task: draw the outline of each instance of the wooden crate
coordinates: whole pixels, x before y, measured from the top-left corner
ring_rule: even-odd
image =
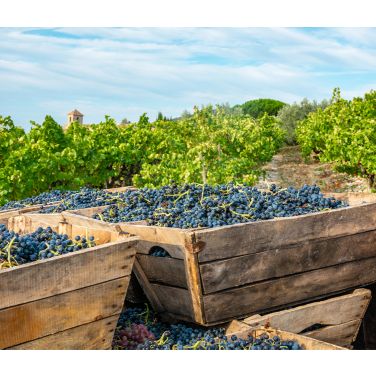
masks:
[[[344,208],[299,216],[206,229],[185,230],[173,228],[150,226],[140,223],[124,223],[112,224],[91,218],[94,213],[101,212],[105,208],[93,208],[64,213],[65,216],[78,218],[83,225],[93,224],[104,229],[110,228],[140,236],[134,270],[145,293],[154,309],[174,319],[190,321],[203,325],[213,325],[232,320],[321,299],[376,282],[376,203],[372,194],[368,202]],[[164,248],[173,257],[161,258],[150,256],[148,252],[156,246]]]
[[[72,253],[30,263],[0,271],[0,349],[109,349],[118,318],[122,309],[136,252],[137,237],[125,237],[114,231],[97,230],[93,227],[76,225],[74,221],[68,220],[51,226],[60,233],[66,234],[71,238],[77,236],[94,236],[97,246]],[[26,216],[9,218],[9,228],[20,233],[27,233],[33,230],[36,224]]]
[[[8,223],[9,218],[10,218],[24,214],[33,212],[37,212],[46,206],[40,205],[35,205],[27,207],[18,209],[14,209],[2,211],[0,211],[0,224],[4,224],[7,225]]]
[[[282,330],[269,327],[270,328],[261,327],[257,329],[246,328],[241,330],[237,332],[231,333],[240,338],[246,339],[250,334],[254,337],[258,337],[265,333],[270,336],[268,337],[279,336],[282,341],[295,341],[299,343],[305,350],[347,350],[346,348],[328,343],[323,341],[308,337],[304,335],[301,335]]]
[[[232,322],[227,330],[228,335],[238,331],[239,327],[253,329],[261,327],[272,327],[313,338],[326,342],[351,349],[353,343],[356,339],[366,311],[371,299],[371,291],[367,289],[357,289],[351,293],[328,299],[264,315],[255,315],[247,318],[240,322],[236,320]]]

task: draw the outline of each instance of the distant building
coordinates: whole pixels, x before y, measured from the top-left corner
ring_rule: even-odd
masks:
[[[78,122],[79,124],[83,124],[83,116],[85,116],[81,113],[76,109],[68,113],[68,126],[74,122]]]

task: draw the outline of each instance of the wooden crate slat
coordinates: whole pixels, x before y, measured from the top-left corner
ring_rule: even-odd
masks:
[[[343,237],[332,238],[309,242],[286,248],[265,251],[257,253],[200,265],[203,287],[205,294],[223,290],[230,288],[269,279],[304,272],[338,264],[376,256],[376,230]]]
[[[187,278],[186,278],[184,260],[162,257],[157,257],[146,255],[141,254],[136,256],[139,263],[145,274],[150,282],[162,282],[165,284],[177,287],[187,288]]]
[[[144,293],[152,307],[154,311],[160,313],[164,312],[165,309],[160,300],[158,296],[155,292],[153,287],[146,276],[137,259],[134,262],[133,271],[139,283],[142,288]]]
[[[294,308],[263,315],[257,315],[249,317],[242,321],[251,327],[266,326],[270,326],[295,333],[299,333],[308,328],[316,324],[327,325],[337,325],[349,322],[358,319],[362,319],[365,313],[371,298],[371,292],[367,289],[358,289],[351,293],[328,299],[321,301],[299,306]]]
[[[135,253],[134,246],[137,239],[130,239],[124,242],[100,245],[92,248],[56,257],[52,259],[41,260],[23,265],[10,269],[0,271],[0,309],[31,301],[36,300],[110,280],[130,275],[132,268]]]
[[[116,231],[116,224],[106,222],[98,220],[91,218],[93,214],[97,213],[107,207],[105,206],[101,207],[98,207],[82,209],[74,211],[69,211],[63,212],[63,217],[65,221],[69,223],[73,223],[77,226],[89,227],[94,229],[112,231]],[[77,214],[82,212],[84,214]]]
[[[165,311],[171,314],[171,313],[179,315],[179,317],[185,317],[186,320],[190,321],[194,321],[195,318],[190,294],[188,290],[180,288],[168,286],[161,285],[152,283],[151,285],[152,289],[157,296]]]
[[[118,314],[121,312],[122,307],[130,277],[128,276],[66,293],[0,310],[0,325],[1,329],[0,344],[0,348],[6,348],[52,334],[100,319]]]
[[[372,283],[376,280],[376,258],[369,258],[325,268],[313,271],[262,282],[246,286],[204,296],[204,302],[206,318],[208,323],[243,316],[263,310],[270,309],[288,304],[292,304],[303,300],[317,298],[324,295]]]
[[[3,211],[0,211],[0,224],[4,224],[7,225],[8,223],[9,218],[16,216],[23,215],[21,214],[37,211],[44,207],[41,205],[34,205],[36,206],[32,206],[18,209],[11,209]]]
[[[376,229],[376,203],[343,208],[330,211],[285,218],[227,226],[219,228],[200,230],[195,231],[196,242],[201,245],[199,255],[199,262],[204,262],[228,258],[262,251],[316,239],[349,235]]]
[[[203,297],[202,290],[201,281],[198,264],[198,259],[197,255],[189,252],[185,252],[185,267],[186,277],[188,284],[188,289],[190,296],[191,305],[195,322],[201,324],[205,324],[206,320],[205,315],[203,304]]]
[[[118,225],[120,230],[140,237],[140,241],[138,245],[138,252],[148,254],[150,250],[153,246],[159,246],[165,249],[173,258],[184,259],[184,255],[186,247],[186,235],[189,231],[168,227],[146,226],[148,225],[135,224],[119,223]]]
[[[9,348],[13,350],[68,350],[82,350],[105,349],[111,348],[112,340],[114,332],[119,316],[120,315],[113,315],[113,316],[69,329],[28,342]]]
[[[350,348],[352,344],[355,340],[359,330],[362,320],[354,320],[336,325],[330,325],[326,327],[303,333],[303,335],[308,337],[313,338],[340,346]]]

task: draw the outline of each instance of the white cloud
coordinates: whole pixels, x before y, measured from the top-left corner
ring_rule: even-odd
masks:
[[[88,122],[100,121],[104,114],[109,114],[120,120],[125,117],[135,120],[142,112],[149,112],[153,118],[159,110],[168,115],[175,116],[196,104],[229,102],[234,105],[256,97],[271,97],[289,102],[306,97],[317,99],[330,96],[333,87],[340,86],[346,95],[360,95],[362,90],[376,80],[376,29],[332,29],[196,28],[164,29],[148,28],[119,29],[115,28],[64,28],[38,34],[32,29],[0,29],[0,113],[13,115],[17,122],[25,125],[28,119],[41,120],[44,114],[50,113],[60,122],[64,123],[66,111],[78,106]]]

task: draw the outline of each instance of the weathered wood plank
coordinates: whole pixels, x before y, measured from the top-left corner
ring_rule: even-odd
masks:
[[[187,288],[187,280],[186,276],[185,271],[184,261],[179,259],[160,257],[156,257],[147,255],[137,254],[137,259],[141,266],[145,274],[150,282],[157,282],[168,285],[178,287]]]
[[[152,247],[157,246],[164,248],[173,258],[184,259],[186,235],[187,230],[165,227],[149,226],[140,224],[120,223],[118,225],[120,230],[140,237],[140,241],[137,247],[137,252],[140,253],[149,254],[149,252]]]
[[[146,276],[141,266],[136,257],[133,268],[133,271],[137,279],[143,290],[143,291],[151,305],[154,311],[161,313],[165,311],[165,309],[153,287]]]
[[[371,292],[367,289],[356,289],[353,293],[347,294],[317,302],[311,303],[294,308],[263,315],[257,315],[246,318],[243,322],[252,327],[266,326],[270,326],[295,333],[299,333],[316,324],[327,325],[337,325],[349,322],[355,320],[362,320],[371,298]]]
[[[195,321],[195,318],[191,298],[189,291],[185,289],[180,288],[161,285],[152,283],[151,285],[154,292],[157,295],[159,300],[164,308],[164,310],[171,314],[175,314],[185,318],[185,320],[190,321]]]
[[[203,297],[201,281],[197,254],[189,252],[185,252],[185,267],[186,279],[188,283],[188,288],[190,295],[193,312],[195,318],[195,322],[201,324],[205,324],[205,315],[203,307]],[[187,235],[187,239],[186,243],[191,243],[190,235]]]
[[[126,191],[135,190],[139,189],[134,186],[123,186],[125,187],[109,188],[103,190],[112,193],[121,193]]]
[[[257,283],[246,286],[204,296],[204,301],[205,313],[208,323],[222,321],[229,319],[237,318],[262,311],[285,305],[290,305],[308,299],[318,298],[327,294],[338,292],[348,289],[370,284],[376,281],[376,258],[369,258],[316,270],[308,272]]]
[[[63,219],[62,214],[58,213],[52,214],[45,214],[37,213],[31,212],[33,213],[26,213],[19,216],[12,217],[8,221],[8,228],[16,232],[24,234],[35,231],[39,227],[51,227],[54,231],[58,231],[59,224]]]
[[[148,254],[151,248],[155,246],[159,246],[165,249],[173,258],[184,259],[185,245],[185,233],[188,231],[174,228],[151,226],[147,226],[145,222],[141,221],[137,222],[119,223],[112,223],[106,222],[92,218],[92,215],[96,213],[100,213],[107,207],[90,208],[64,212],[64,216],[68,221],[71,220],[75,223],[83,226],[94,227],[99,229],[103,229],[140,236],[140,240],[137,246],[137,253]]]
[[[106,281],[130,275],[135,255],[135,244],[138,238],[134,238],[117,243],[113,243],[101,245],[88,249],[60,256],[23,265],[10,269],[0,271],[0,309],[44,298],[74,290]]]
[[[293,217],[227,226],[218,228],[199,230],[195,231],[196,240],[199,250],[199,262],[204,262],[244,255],[304,242],[315,239],[344,236],[376,229],[376,203],[368,204]]]
[[[258,327],[263,326],[261,325],[256,327],[252,327],[244,322],[245,321],[232,320],[228,325],[226,328],[225,333],[228,336],[232,335],[234,333],[241,332],[241,331],[254,329]]]
[[[303,335],[308,337],[313,338],[340,346],[349,348],[355,340],[359,330],[362,320],[354,320],[347,322],[336,325],[331,325],[315,330],[303,333]]]
[[[71,211],[67,211],[63,213],[63,218],[66,222],[70,223],[74,223],[75,225],[85,227],[89,227],[94,229],[110,231],[118,231],[116,224],[106,222],[91,218],[94,214],[102,211],[106,206],[98,207],[82,209]]]
[[[16,216],[23,215],[21,214],[37,211],[44,207],[41,205],[36,205],[34,206],[17,209],[9,209],[11,210],[0,211],[0,224],[4,224],[7,225],[8,223],[9,218]]]
[[[10,347],[42,337],[69,329],[84,324],[114,315],[119,314],[121,311],[130,277],[128,276],[70,292],[0,310],[0,325],[1,329],[0,344],[0,348],[5,348]]]
[[[322,268],[343,263],[376,256],[376,230],[342,237],[316,240],[285,248],[280,248],[219,261],[200,265],[204,293],[206,294],[255,282],[298,273]]]
[[[16,350],[90,350],[107,349],[111,347],[113,337],[119,315],[115,315],[107,318],[96,321],[63,331],[12,347],[9,349]]]

